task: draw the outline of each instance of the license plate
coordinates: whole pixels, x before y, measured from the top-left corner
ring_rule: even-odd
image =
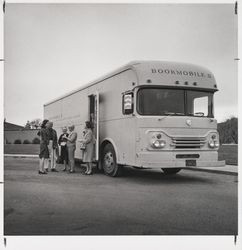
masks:
[[[196,166],[196,160],[186,160],[186,166]]]

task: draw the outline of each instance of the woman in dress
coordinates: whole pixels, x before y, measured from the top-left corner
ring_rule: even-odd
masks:
[[[84,145],[83,156],[83,162],[87,164],[87,168],[85,174],[87,175],[91,175],[92,173],[92,163],[94,151],[95,138],[94,137],[92,129],[91,122],[87,121],[84,123],[86,124],[84,132],[83,131],[84,135],[82,140],[80,140],[81,144]]]
[[[49,160],[49,151],[48,146],[49,142],[48,135],[46,127],[48,120],[44,120],[41,125],[41,128],[38,134],[40,137],[40,152],[39,156],[40,160],[39,165],[39,169],[38,173],[41,174],[47,174],[47,172],[45,170],[45,168],[48,168]]]
[[[63,133],[60,136],[58,140],[58,143],[61,149],[60,158],[62,160],[60,161],[64,163],[64,167],[63,171],[66,171],[67,170],[68,158],[67,141],[68,140],[63,137],[67,137],[69,136],[67,132],[67,128],[65,127],[63,127],[62,130]]]

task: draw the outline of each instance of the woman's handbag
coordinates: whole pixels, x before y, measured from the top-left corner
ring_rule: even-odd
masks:
[[[63,160],[61,156],[58,156],[56,162],[58,164],[63,164]]]
[[[80,150],[84,150],[82,151],[86,150],[86,144],[82,142],[80,144]]]

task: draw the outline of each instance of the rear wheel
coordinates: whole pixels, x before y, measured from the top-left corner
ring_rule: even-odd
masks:
[[[163,172],[168,175],[170,175],[178,173],[181,169],[182,168],[162,168]]]
[[[121,171],[121,166],[117,164],[116,158],[116,154],[114,149],[112,145],[113,144],[108,143],[104,148],[102,153],[101,162],[103,170],[106,175],[114,177],[120,175]]]

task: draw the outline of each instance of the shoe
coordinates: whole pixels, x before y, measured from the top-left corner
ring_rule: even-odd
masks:
[[[48,169],[45,169],[45,172],[48,172]]]
[[[53,172],[60,172],[54,168],[50,170]]]
[[[47,172],[38,171],[39,174],[47,174]]]
[[[66,167],[65,169],[61,170],[63,171],[67,171]]]
[[[85,173],[85,175],[92,175],[94,173],[90,172],[86,172],[88,173]]]
[[[69,170],[69,173],[75,173],[75,170]]]

